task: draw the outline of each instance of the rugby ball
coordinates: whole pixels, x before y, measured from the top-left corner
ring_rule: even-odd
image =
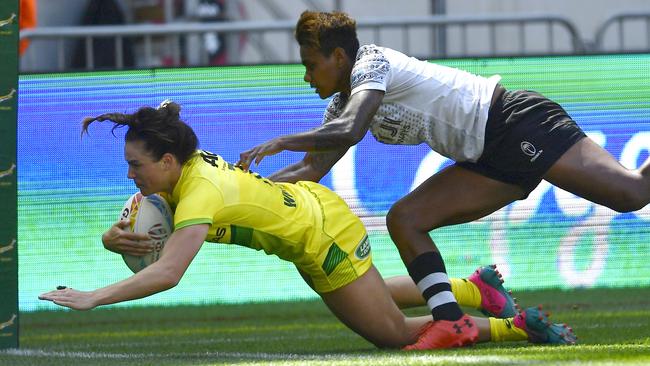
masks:
[[[129,227],[132,232],[148,234],[153,241],[155,246],[153,251],[146,255],[142,256],[136,256],[125,254],[121,254],[126,264],[134,273],[138,272],[159,259],[165,244],[167,240],[173,231],[173,213],[170,207],[163,197],[157,194],[153,194],[148,196],[143,196],[139,191],[130,197],[125,203],[121,215],[121,219],[130,221]]]

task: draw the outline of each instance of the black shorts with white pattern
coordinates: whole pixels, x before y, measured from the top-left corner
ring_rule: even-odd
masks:
[[[536,92],[519,90],[504,92],[495,99],[490,109],[487,123],[484,150],[477,162],[458,162],[456,165],[503,182],[517,185],[524,189],[526,197],[539,184],[550,167],[572,146],[586,135],[561,106]]]

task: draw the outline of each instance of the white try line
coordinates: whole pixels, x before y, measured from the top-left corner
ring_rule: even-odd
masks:
[[[248,365],[247,361],[257,364],[257,361],[271,362],[268,365],[301,365],[308,364],[333,366],[340,365],[361,365],[392,366],[398,364],[408,364],[412,362],[425,363],[429,365],[442,365],[455,364],[480,365],[487,363],[509,365],[513,364],[524,365],[533,365],[546,364],[543,360],[537,357],[500,356],[492,355],[462,355],[439,352],[432,354],[425,354],[414,352],[379,353],[374,354],[370,350],[368,354],[356,353],[316,354],[303,354],[252,352],[200,352],[184,353],[180,352],[168,353],[119,353],[97,352],[48,351],[36,349],[9,349],[0,351],[0,355],[5,355],[23,357],[41,357],[71,359],[130,359],[135,360],[144,359],[189,358],[216,359],[238,359],[240,365]],[[604,366],[619,366],[622,361],[602,360],[589,363],[593,365]],[[555,364],[576,365],[581,363],[579,361],[568,359],[563,361],[554,359]],[[602,348],[602,345],[590,346],[582,346],[582,348]],[[639,345],[629,345],[629,348],[639,349]],[[634,361],[628,364],[638,364]],[[617,349],[623,345],[616,345]],[[648,348],[648,346],[641,346],[641,348]]]
[[[136,355],[116,353],[107,353],[85,352],[69,352],[47,351],[35,349],[8,349],[0,351],[0,355],[20,356],[29,357],[47,357],[70,358],[104,359],[118,359],[139,358],[145,355]]]
[[[305,354],[233,352],[210,352],[146,354],[140,354],[93,352],[48,351],[35,349],[10,349],[0,351],[0,355],[32,357],[72,358],[93,359],[142,359],[179,357],[192,358],[239,359],[254,361],[279,361],[298,364],[302,361],[325,361],[332,366],[340,362],[358,364],[392,365],[396,362],[400,363],[418,361],[433,365],[444,365],[450,362],[477,365],[488,362],[509,364],[514,361],[515,357],[494,356],[486,355],[482,356],[476,355],[446,355],[440,354],[430,355],[413,353],[364,355],[356,354]],[[526,361],[517,363],[530,363]]]
[[[74,358],[93,359],[140,359],[180,357],[193,358],[220,358],[275,361],[273,360],[345,360],[351,357],[356,358],[360,357],[365,358],[365,356],[354,356],[343,354],[297,354],[253,352],[218,352],[164,353],[157,354],[151,353],[131,353],[84,352],[64,351],[48,351],[36,349],[9,349],[0,351],[0,355],[4,355],[30,357]]]
[[[425,364],[432,366],[455,364],[472,365],[494,364],[507,365],[533,365],[548,364],[541,356],[537,357],[500,356],[492,355],[462,355],[439,352],[432,354],[425,354],[414,352],[406,352],[367,354],[348,354],[344,353],[330,354],[300,354],[252,352],[222,352],[162,353],[158,354],[148,353],[124,353],[47,351],[35,349],[10,349],[0,351],[0,355],[6,355],[22,357],[42,357],[68,359],[121,360],[128,359],[133,360],[178,358],[211,359],[217,360],[232,359],[238,360],[238,364],[243,366],[258,365],[260,361],[269,366],[274,365],[282,366],[301,365],[321,365],[334,366],[353,365],[364,366],[368,365],[383,366],[404,365],[414,363]],[[627,362],[619,360],[602,360],[589,362],[595,366],[618,366],[622,364],[637,365],[638,361]],[[582,361],[569,359],[565,360],[553,360],[553,364],[572,366],[581,365]]]

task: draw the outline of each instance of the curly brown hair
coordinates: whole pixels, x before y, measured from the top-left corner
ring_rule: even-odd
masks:
[[[300,46],[308,47],[312,47],[319,50],[325,56],[330,56],[336,47],[340,47],[346,52],[347,56],[354,60],[359,47],[359,43],[356,32],[356,21],[343,12],[324,12],[304,11],[301,15],[297,23],[295,31],[295,38]]]
[[[115,129],[127,126],[128,130],[125,136],[125,141],[143,141],[146,150],[152,157],[156,161],[160,160],[165,153],[170,153],[176,157],[181,164],[185,163],[195,152],[198,146],[198,138],[190,126],[180,120],[180,105],[170,101],[164,101],[157,109],[147,106],[139,108],[134,114],[112,113],[107,113],[94,117],[87,117],[82,122],[82,134],[88,134],[88,126],[95,121],[112,121],[114,125],[111,131],[114,135]]]

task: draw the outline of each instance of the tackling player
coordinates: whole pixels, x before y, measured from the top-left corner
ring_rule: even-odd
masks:
[[[439,327],[448,327],[449,321],[461,326],[468,321],[451,291],[443,258],[429,235],[431,231],[441,227],[469,222],[484,217],[517,200],[525,199],[542,179],[572,193],[620,212],[639,210],[650,202],[650,158],[638,169],[627,169],[605,150],[585,135],[560,105],[535,92],[507,90],[499,84],[500,76],[482,77],[457,69],[418,60],[391,49],[374,45],[359,46],[355,21],[343,13],[304,11],[297,23],[295,37],[300,47],[300,56],[305,69],[304,79],[322,99],[332,97],[325,112],[322,125],[310,131],[277,137],[240,154],[239,164],[245,169],[267,156],[286,150],[307,152],[303,160],[269,176],[276,181],[320,180],[348,150],[370,132],[378,141],[388,144],[409,145],[428,144],[434,151],[457,162],[432,176],[392,206],[387,216],[387,228],[413,281],[420,290]],[[427,339],[436,340],[435,326],[421,336],[421,346],[427,348]]]

